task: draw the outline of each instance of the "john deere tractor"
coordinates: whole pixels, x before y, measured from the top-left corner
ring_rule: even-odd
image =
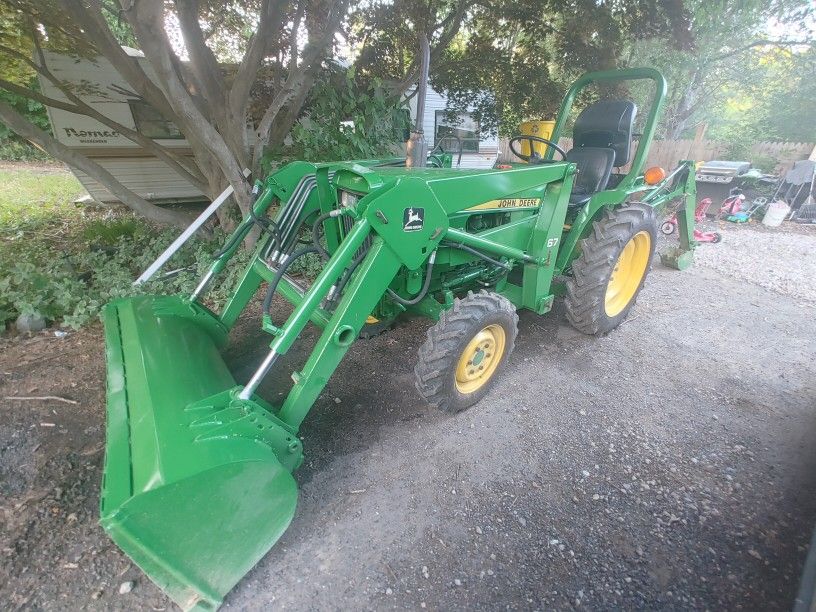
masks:
[[[416,389],[429,404],[454,414],[485,398],[513,352],[519,308],[545,315],[562,296],[570,323],[586,334],[605,334],[621,323],[633,306],[654,258],[658,210],[672,199],[685,198],[679,213],[680,246],[663,259],[678,269],[691,264],[694,199],[693,162],[683,162],[671,173],[643,168],[667,88],[662,74],[649,68],[585,74],[568,91],[550,137],[518,136],[509,143],[523,161],[490,169],[408,168],[393,160],[363,160],[334,163],[293,162],[256,183],[254,208],[229,239],[191,296],[141,296],[115,301],[104,310],[107,357],[107,439],[100,521],[113,540],[183,608],[213,609],[282,534],[294,516],[298,490],[292,473],[304,460],[299,428],[346,352],[360,338],[383,330],[400,315],[424,316],[434,321],[415,360]],[[271,337],[270,348],[248,381],[235,381],[220,353],[237,318],[264,285],[261,330]],[[573,147],[565,151],[558,145],[577,94],[588,85],[650,80],[656,92],[639,135],[634,134],[637,106],[627,99],[600,99],[585,107],[573,122]],[[292,384],[282,402],[271,404],[257,394],[260,384],[310,323],[323,331],[301,371],[291,372]],[[230,300],[219,314],[211,311],[201,301],[212,278],[222,272],[252,229],[261,229],[257,248]],[[310,285],[289,275],[292,264],[309,253],[322,259],[322,271]],[[273,311],[275,294],[291,302],[293,310],[284,322]],[[436,166],[450,165],[450,155],[437,154]]]

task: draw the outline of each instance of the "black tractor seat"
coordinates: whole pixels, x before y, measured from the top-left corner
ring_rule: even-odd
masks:
[[[583,110],[576,120],[573,130],[573,148],[567,152],[566,160],[576,164],[578,171],[570,198],[570,206],[583,205],[596,193],[604,190],[608,185],[613,167],[622,167],[629,161],[633,134],[633,129],[637,108],[633,102],[625,100],[605,100],[594,103]]]

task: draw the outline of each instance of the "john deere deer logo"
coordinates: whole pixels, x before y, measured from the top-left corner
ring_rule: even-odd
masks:
[[[422,229],[424,224],[424,208],[415,208],[411,207],[404,210],[403,225],[403,230],[407,232],[418,231]]]

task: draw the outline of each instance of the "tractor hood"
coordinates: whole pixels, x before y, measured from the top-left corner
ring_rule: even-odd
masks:
[[[475,177],[480,176],[498,178],[496,175],[508,176],[532,172],[539,175],[543,168],[551,169],[556,174],[563,175],[568,162],[554,162],[540,165],[518,165],[511,168],[498,169],[492,168],[473,169],[451,168],[421,168],[387,167],[368,168],[353,164],[342,164],[337,167],[334,182],[338,189],[358,193],[367,193],[375,189],[395,182],[403,178],[418,179],[429,184],[451,182],[457,182],[466,177]]]

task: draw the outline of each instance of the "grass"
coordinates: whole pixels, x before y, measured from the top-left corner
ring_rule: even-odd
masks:
[[[22,232],[39,230],[55,223],[63,224],[67,222],[73,223],[81,221],[82,210],[72,202],[86,191],[78,181],[69,171],[43,169],[21,164],[13,169],[0,168],[0,237],[9,238]]]

